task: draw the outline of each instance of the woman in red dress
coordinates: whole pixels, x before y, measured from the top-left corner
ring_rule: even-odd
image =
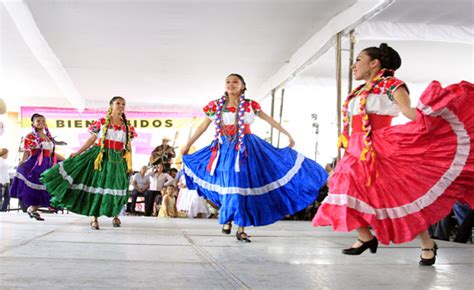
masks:
[[[401,59],[397,52],[384,43],[378,47],[370,47],[361,51],[352,67],[355,79],[367,81],[349,95],[343,105],[344,130],[338,144],[346,149],[344,156],[337,166],[329,182],[329,193],[313,220],[313,226],[332,226],[335,231],[358,231],[359,238],[350,248],[342,250],[344,254],[358,255],[368,249],[375,254],[379,241],[384,244],[409,242],[419,235],[422,249],[420,265],[434,265],[438,247],[428,234],[427,228],[447,215],[455,202],[459,200],[473,207],[474,166],[474,87],[472,83],[464,82],[443,88],[435,81],[430,84],[421,97],[417,109],[411,107],[408,89],[404,82],[394,77],[394,71],[400,67]],[[392,118],[401,113],[413,121],[404,125],[390,126]],[[374,230],[375,237],[369,229],[369,225]],[[352,131],[349,138],[349,123]]]

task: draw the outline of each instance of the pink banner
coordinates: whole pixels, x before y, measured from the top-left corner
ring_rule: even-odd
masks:
[[[21,107],[21,118],[30,118],[34,113],[38,113],[44,115],[47,119],[51,118],[56,119],[60,118],[73,119],[90,119],[94,120],[106,116],[106,110],[86,109],[82,113],[77,111],[77,109],[69,108],[40,107],[39,107]],[[153,112],[131,111],[125,111],[126,115],[128,119],[138,119],[161,118],[187,118],[198,117],[203,114],[200,112],[191,113],[189,112]]]
[[[203,112],[190,113],[188,112],[154,112],[126,111],[126,116],[130,123],[135,127],[138,137],[134,139],[132,144],[134,155],[134,168],[138,168],[142,165],[147,164],[150,153],[157,146],[161,144],[162,140],[165,136],[172,141],[173,146],[179,147],[186,143],[192,132],[201,122],[203,118]],[[68,145],[57,148],[60,154],[67,156],[72,152],[77,151],[91,135],[87,129],[93,121],[106,116],[106,110],[99,110],[87,109],[81,113],[75,109],[69,108],[37,107],[21,107],[21,124],[25,134],[31,130],[31,116],[35,113],[43,115],[53,136],[62,141],[66,141]]]

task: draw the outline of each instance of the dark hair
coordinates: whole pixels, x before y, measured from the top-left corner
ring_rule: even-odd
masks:
[[[169,172],[173,172],[177,173],[179,171],[175,168],[171,168],[169,171]]]
[[[36,113],[34,113],[31,117],[31,122],[32,132],[38,144],[41,144],[41,138],[36,127],[35,127],[33,123],[35,119],[40,117],[45,118],[43,115]],[[47,124],[44,129],[47,137],[48,137],[53,144],[53,145],[57,144],[54,142],[56,142],[52,136],[47,126]],[[55,153],[55,146],[53,146],[52,155],[53,157]]]
[[[244,79],[240,74],[232,73],[228,75],[227,78],[232,77],[230,76],[234,76],[236,77],[243,83],[244,87],[243,91],[244,93],[247,89],[247,87]],[[227,96],[227,93],[226,94]]]
[[[363,50],[372,60],[377,59],[381,62],[381,67],[386,69],[397,70],[401,66],[402,62],[401,58],[397,51],[396,51],[385,43],[381,43],[379,47],[368,47]]]
[[[37,113],[34,113],[31,117],[31,122],[33,123],[36,118],[41,117],[46,118],[42,115]]]
[[[109,105],[111,105],[118,99],[126,100],[122,97],[120,96],[115,96],[109,101]]]
[[[153,174],[157,173],[158,169],[157,171],[158,166],[162,165],[160,166],[163,168],[163,172],[165,171],[165,167],[163,163],[158,163],[154,165],[153,168],[152,172]]]
[[[126,117],[125,113],[122,113],[122,118],[124,122],[124,124],[126,128],[126,136],[125,149],[123,153],[125,154],[125,151],[129,151],[132,149],[127,147],[129,142],[130,136],[129,137],[130,131],[128,121]],[[115,96],[109,101],[109,105],[112,106],[112,105],[116,100],[121,99],[125,101],[125,100],[123,97],[119,96]]]

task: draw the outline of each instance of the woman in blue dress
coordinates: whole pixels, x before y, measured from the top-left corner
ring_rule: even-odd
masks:
[[[219,207],[219,223],[223,225],[222,233],[230,234],[232,222],[239,227],[235,235],[238,241],[251,242],[244,230],[244,227],[269,225],[289,215],[304,209],[316,199],[320,189],[326,182],[327,174],[320,165],[292,149],[295,143],[290,134],[272,118],[262,111],[258,103],[245,97],[246,84],[242,76],[232,73],[226,79],[226,93],[220,98],[209,103],[203,110],[207,117],[201,124],[182,150],[185,176],[189,189],[196,189],[198,193],[211,201]],[[251,134],[250,127],[256,117],[260,117],[289,138],[289,146],[285,148],[276,148],[255,135]],[[212,122],[215,126],[215,136],[213,142],[208,146],[190,155],[186,155],[193,144],[206,130]]]

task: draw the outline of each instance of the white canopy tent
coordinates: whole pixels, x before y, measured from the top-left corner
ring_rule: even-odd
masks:
[[[216,98],[223,92],[224,78],[228,73],[237,72],[245,76],[249,89],[248,96],[263,102],[265,111],[270,110],[271,90],[276,89],[275,115],[278,121],[280,88],[285,88],[283,122],[297,138],[297,148],[311,157],[315,155],[311,113],[318,114],[319,129],[319,143],[328,146],[319,149],[319,158],[325,163],[335,156],[333,146],[336,140],[335,37],[338,32],[356,31],[356,50],[387,41],[400,52],[405,62],[397,75],[408,83],[413,96],[417,96],[430,80],[437,79],[446,84],[464,79],[469,81],[473,80],[473,3],[469,0],[424,0],[415,2],[407,0],[224,0],[120,0],[114,1],[70,0],[2,0],[0,7],[0,97],[6,100],[9,109],[15,111],[22,105],[43,105],[63,107],[104,107],[112,95],[124,95],[130,108],[152,110],[197,110],[211,99]],[[267,137],[268,126],[261,122],[254,130]],[[347,74],[348,53],[343,52],[344,78]],[[343,38],[343,47],[348,48],[347,38]]]
[[[363,22],[355,28],[355,55],[364,48],[386,42],[399,52],[403,60],[402,66],[397,72],[397,76],[406,82],[411,92],[412,105],[415,106],[422,92],[432,80],[439,80],[443,86],[464,80],[473,82],[474,76],[474,13],[472,1],[418,1],[398,0],[368,21]],[[315,60],[310,60],[304,66],[304,70],[288,82],[279,86],[285,88],[283,121],[285,126],[294,134],[296,139],[303,143],[298,149],[308,156],[315,158],[322,163],[331,162],[337,155],[337,110],[336,53],[336,38],[332,37],[330,49]],[[349,57],[349,38],[347,29],[343,31],[342,54],[343,100],[348,93]],[[279,109],[281,98],[281,90],[277,90],[275,106]],[[404,123],[409,120],[400,115],[393,123]],[[271,98],[267,96],[265,103],[270,106]],[[318,120],[312,119],[315,113]]]
[[[335,16],[358,2],[353,0],[334,1],[272,1],[268,0],[240,1],[229,0],[223,1],[135,1],[27,1],[5,0],[2,12],[2,59],[3,77],[6,87],[2,87],[1,97],[21,96],[21,100],[36,103],[50,100],[63,106],[69,92],[75,90],[88,106],[100,105],[111,96],[119,94],[126,96],[130,103],[135,106],[165,103],[200,104],[222,94],[224,77],[230,72],[239,72],[246,76],[250,88],[254,92],[305,42]],[[68,86],[69,91],[64,91],[58,81],[68,77],[73,81]],[[57,59],[63,67],[52,64]],[[41,43],[42,37],[49,49]],[[24,86],[25,82],[32,85]]]

